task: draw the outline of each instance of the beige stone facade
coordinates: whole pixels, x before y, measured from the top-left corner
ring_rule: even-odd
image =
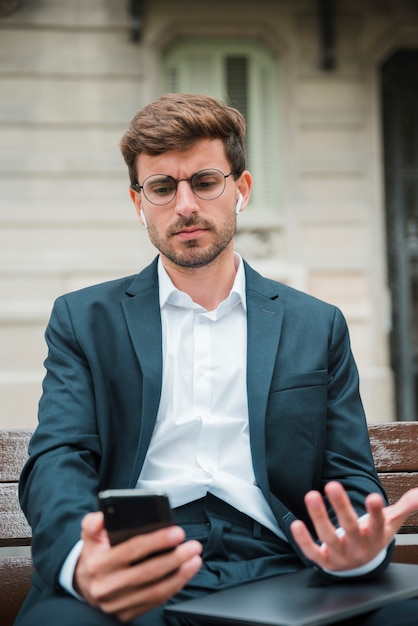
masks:
[[[262,41],[277,58],[278,99],[277,104],[280,199],[275,210],[250,209],[240,217],[237,249],[261,271],[340,306],[348,320],[354,353],[360,370],[362,393],[369,421],[394,420],[393,386],[388,349],[390,306],[387,283],[379,77],[379,65],[398,47],[418,47],[418,5],[404,0],[340,0],[335,3],[336,68],[327,72],[320,67],[321,43],[317,2],[313,0],[227,0],[202,3],[191,0],[144,0],[141,42],[135,44],[129,39],[130,20],[126,3],[119,0],[28,0],[0,22],[0,427],[34,427],[45,356],[43,333],[55,296],[78,287],[137,271],[156,254],[138,222],[128,196],[128,178],[117,144],[134,112],[162,93],[161,66],[166,48],[177,41],[198,37]]]

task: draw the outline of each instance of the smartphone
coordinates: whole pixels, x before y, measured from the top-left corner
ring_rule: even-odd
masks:
[[[167,495],[163,493],[146,490],[134,489],[116,489],[99,492],[99,506],[104,515],[105,527],[108,533],[110,544],[115,545],[136,535],[150,532],[174,524],[172,513]]]

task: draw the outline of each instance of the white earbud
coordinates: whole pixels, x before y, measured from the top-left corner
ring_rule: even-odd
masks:
[[[145,214],[143,210],[141,208],[140,213],[140,214],[143,220],[145,226],[148,230],[148,226]]]
[[[243,197],[241,193],[239,193],[238,202],[237,200],[235,212],[237,216],[239,214],[243,201]]]

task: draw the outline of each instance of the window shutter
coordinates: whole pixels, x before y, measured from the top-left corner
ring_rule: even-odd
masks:
[[[254,176],[255,183],[249,210],[266,211],[277,210],[278,204],[279,181],[277,135],[278,102],[277,95],[277,68],[275,59],[259,44],[244,42],[223,42],[215,41],[190,41],[175,45],[166,55],[164,69],[164,91],[207,94],[220,99],[237,108],[247,120],[247,130],[246,145],[248,168]]]

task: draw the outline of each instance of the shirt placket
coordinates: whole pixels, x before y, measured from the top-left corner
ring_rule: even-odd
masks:
[[[215,434],[210,421],[211,409],[212,383],[212,344],[211,321],[205,314],[195,314],[193,329],[194,336],[193,375],[193,410],[194,416],[201,421],[201,433],[198,441],[196,453],[196,461],[203,470],[212,476],[216,469],[217,444]]]

